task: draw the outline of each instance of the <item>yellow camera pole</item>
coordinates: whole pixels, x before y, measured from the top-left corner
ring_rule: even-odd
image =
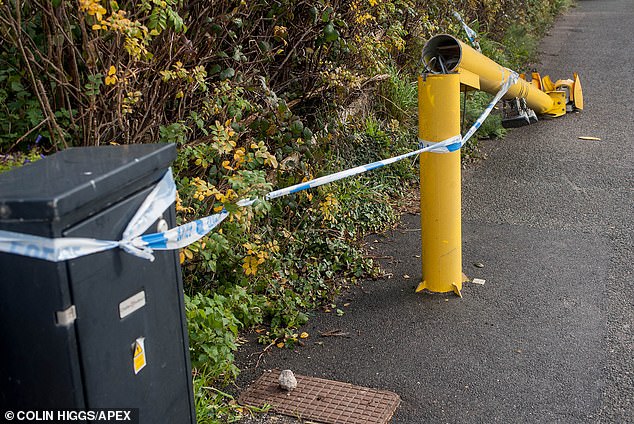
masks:
[[[452,291],[461,296],[462,283],[468,280],[462,271],[461,232],[461,175],[460,150],[449,153],[422,152],[420,159],[422,257],[422,282],[417,286],[416,292],[424,290],[443,293]],[[513,73],[450,35],[441,34],[430,39],[423,48],[423,61],[427,73],[418,78],[419,139],[432,143],[446,140],[460,135],[460,85],[496,94]],[[547,77],[534,73],[532,82],[528,82],[521,78],[511,85],[505,94],[504,99],[522,99],[535,113],[556,116],[564,115],[568,110],[583,109],[583,97],[578,76],[574,73],[574,80],[560,80],[554,83]],[[522,122],[529,120],[529,115],[518,115]]]
[[[429,71],[435,74],[457,73],[461,74],[461,81],[464,85],[493,94],[497,93],[502,85],[508,78],[511,73],[509,69],[503,67],[452,36],[444,34],[433,36],[423,47],[423,60]],[[543,78],[537,73],[533,73],[533,82],[528,82],[521,78],[509,88],[503,99],[521,98],[525,100],[528,107],[534,110],[537,115],[543,114],[558,117],[566,114],[566,104],[577,110],[583,110],[583,96],[579,78],[576,73],[573,80],[559,80],[554,83],[547,76]]]
[[[422,280],[416,291],[428,290],[432,292],[454,292],[460,296],[463,282],[465,278],[462,272],[461,237],[461,173],[460,150],[449,153],[439,153],[425,152],[420,155],[421,222],[422,242]],[[419,139],[431,142],[439,142],[460,134],[460,76],[456,74],[425,74],[418,79]]]
[[[463,282],[468,280],[462,272],[461,233],[461,175],[460,150],[449,153],[422,152],[420,159],[422,257],[422,282],[417,286],[416,292],[424,290],[441,293],[453,291],[460,296]],[[419,138],[428,142],[440,142],[460,135],[460,85],[496,94],[512,72],[451,36],[442,34],[431,38],[423,48],[423,61],[427,73],[418,78]],[[578,76],[574,73],[574,80],[560,80],[554,83],[547,77],[541,78],[536,72],[531,83],[521,78],[508,88],[504,99],[523,99],[526,105],[537,113],[553,116],[563,116],[568,110],[583,109],[583,97]]]

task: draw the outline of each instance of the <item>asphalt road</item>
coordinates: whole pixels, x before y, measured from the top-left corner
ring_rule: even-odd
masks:
[[[239,354],[239,363],[245,369],[238,384],[244,388],[266,368],[289,368],[298,373],[394,391],[403,398],[392,423],[634,423],[634,256],[633,252],[634,182],[633,140],[634,136],[634,92],[631,75],[634,68],[634,3],[630,0],[583,0],[559,20],[541,46],[540,71],[555,78],[571,78],[573,70],[581,76],[586,102],[585,111],[511,131],[504,140],[483,143],[488,159],[470,166],[463,174],[463,266],[467,276],[486,279],[485,285],[465,284],[462,299],[452,295],[415,294],[413,289],[421,279],[419,216],[405,215],[400,229],[369,240],[373,255],[386,257],[381,264],[392,277],[364,283],[338,302],[345,315],[318,313],[305,328],[311,335],[305,347],[296,351],[273,349],[261,358],[258,370],[252,369],[257,357],[248,355],[259,348],[247,345]],[[346,337],[319,337],[319,333],[337,329],[350,334]],[[602,141],[581,141],[578,136],[598,136]]]

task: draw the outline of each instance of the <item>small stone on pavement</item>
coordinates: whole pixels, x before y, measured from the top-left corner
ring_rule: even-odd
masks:
[[[287,369],[280,372],[279,380],[280,388],[286,391],[291,391],[297,387],[297,381],[292,371]]]

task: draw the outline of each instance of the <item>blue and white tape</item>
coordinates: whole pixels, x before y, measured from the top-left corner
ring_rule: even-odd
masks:
[[[49,238],[0,230],[0,251],[55,262],[68,260],[119,247],[131,255],[154,261],[154,250],[173,250],[185,247],[202,238],[220,224],[230,213],[224,209],[218,213],[178,226],[167,231],[143,235],[176,199],[176,188],[170,168],[144,201],[125,229],[121,241],[112,241],[87,238]],[[495,105],[517,80],[517,74],[511,71],[508,78],[482,114],[463,137],[459,135],[434,143],[419,139],[420,149],[391,158],[331,174],[268,193],[264,199],[269,200],[296,193],[386,166],[396,162],[425,152],[442,153],[454,152],[460,149],[482,124]],[[245,207],[253,205],[257,199],[241,199],[236,206]]]
[[[509,73],[508,77],[501,86],[498,92],[490,102],[482,113],[466,133],[463,137],[458,136],[459,142],[448,143],[449,139],[439,143],[434,143],[420,139],[419,140],[419,145],[425,147],[431,147],[435,146],[438,148],[434,152],[452,152],[461,148],[475,133],[479,129],[491,112],[495,106],[507,92],[511,86],[518,81],[519,75],[514,71],[507,69],[505,70]]]
[[[56,262],[68,260],[118,247],[133,255],[147,259],[153,260],[152,250],[140,237],[162,214],[176,199],[176,188],[170,169],[163,177],[146,198],[124,230],[122,240],[118,241],[101,240],[89,238],[49,238],[0,230],[0,252],[4,252]]]
[[[478,41],[477,40],[478,37],[476,32],[470,28],[462,18],[460,14],[454,10],[453,15],[461,24],[466,33],[467,37],[474,48],[479,52],[482,52]]]

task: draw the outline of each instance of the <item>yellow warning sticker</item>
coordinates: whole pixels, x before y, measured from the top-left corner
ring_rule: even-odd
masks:
[[[133,350],[134,354],[133,355],[133,365],[135,374],[137,374],[147,365],[144,343],[144,337],[136,339]]]

